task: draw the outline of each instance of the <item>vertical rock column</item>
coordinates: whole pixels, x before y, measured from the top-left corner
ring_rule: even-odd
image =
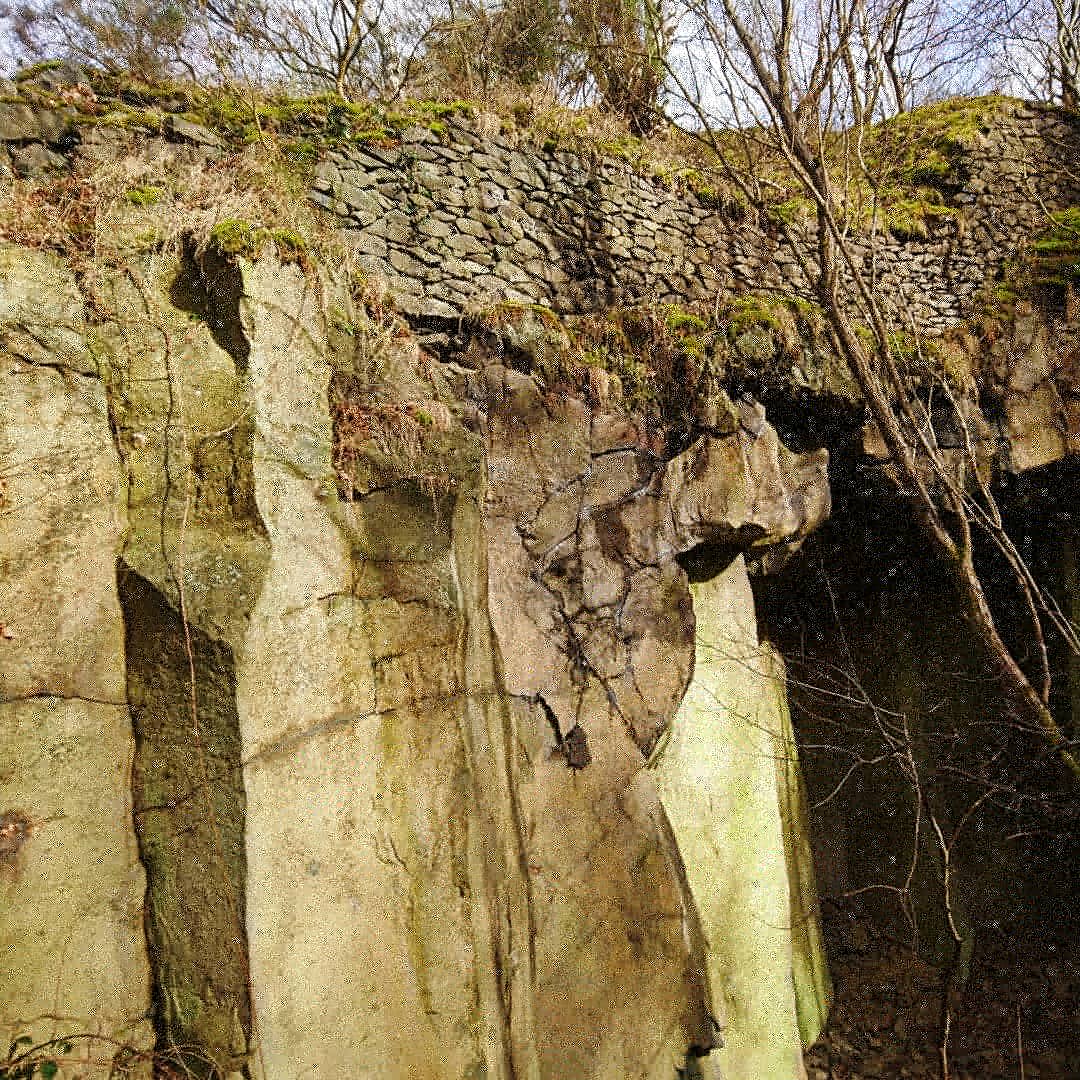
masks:
[[[490,615],[486,532],[479,503],[462,497],[454,519],[454,572],[463,612],[462,669],[465,695],[461,703],[461,732],[472,785],[467,820],[467,844],[470,885],[474,898],[471,908],[479,997],[487,1022],[487,1076],[492,1080],[541,1080],[534,1007],[536,973],[534,916],[519,802],[520,742],[505,695],[496,637]]]
[[[812,1017],[822,1015],[826,986],[818,940],[804,928],[815,912],[793,909],[793,896],[813,896],[813,888],[793,888],[792,863],[808,874],[802,842],[786,842],[785,825],[798,831],[798,801],[786,793],[794,779],[783,673],[769,650],[758,643],[752,593],[741,555],[713,577],[691,583],[697,626],[695,674],[655,766],[660,797],[677,839],[708,945],[708,971],[718,1014],[725,1018],[724,1045],[701,1062],[708,1076],[734,1080],[795,1080],[804,1076],[800,1017],[805,1039],[816,1037]]]
[[[240,1070],[246,1057],[250,1015],[244,916],[244,800],[239,763],[239,728],[236,710],[236,650],[265,562],[265,537],[252,501],[251,436],[242,335],[236,332],[236,277],[227,280],[221,262],[163,259],[150,254],[103,276],[96,285],[99,319],[94,328],[94,345],[106,366],[112,425],[127,477],[127,530],[118,575],[126,633],[127,694],[136,744],[132,785],[136,829],[147,880],[145,914],[151,966],[157,1053],[192,1076],[230,1075]]]
[[[82,1076],[107,1076],[118,1043],[145,1050],[153,1043],[149,1022],[149,974],[143,925],[144,878],[132,825],[130,782],[133,742],[125,694],[123,626],[116,585],[116,561],[124,530],[123,485],[107,417],[105,392],[83,342],[81,302],[73,279],[44,255],[0,247],[0,746],[0,1043],[23,1034],[38,1042],[74,1032],[106,1039],[74,1038],[72,1056],[102,1064],[82,1066]]]
[[[531,1023],[531,918],[513,803],[509,726],[487,608],[486,544],[475,500],[440,506],[404,475],[390,475],[349,502],[338,501],[327,394],[331,365],[316,298],[295,267],[245,266],[244,327],[251,345],[249,374],[256,427],[254,470],[257,496],[270,543],[270,560],[242,647],[237,682],[247,800],[248,929],[254,1010],[254,1072],[268,1080],[290,1080],[299,1075],[407,1077],[411,1080],[536,1080]],[[377,363],[397,362],[392,348]]]
[[[822,938],[817,885],[810,842],[809,819],[805,785],[798,755],[786,692],[786,670],[781,656],[768,643],[762,643],[763,666],[770,673],[777,719],[777,790],[782,819],[791,911],[792,968],[797,1018],[803,1046],[810,1046],[816,1041],[825,1025],[832,996],[832,987]]]
[[[350,603],[351,565],[347,538],[332,515],[331,428],[325,397],[330,365],[317,344],[317,317],[297,269],[245,267],[244,326],[251,344],[249,378],[255,427],[254,464],[255,490],[270,545],[270,557],[240,653],[237,686],[246,796],[247,910],[256,1075],[275,1080],[301,1075],[356,1076],[385,1064],[392,1054],[381,1031],[371,1032],[379,1002],[406,979],[399,952],[384,939],[394,918],[392,906],[382,904],[384,879],[392,872],[392,852],[367,843],[377,759],[378,729],[370,645]]]

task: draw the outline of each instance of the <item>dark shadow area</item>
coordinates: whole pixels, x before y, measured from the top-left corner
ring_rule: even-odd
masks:
[[[712,579],[724,571],[737,557],[743,549],[743,545],[722,543],[710,543],[699,545],[677,556],[676,560],[686,573],[689,583],[701,583]]]
[[[242,276],[235,261],[211,247],[199,252],[192,241],[187,240],[178,272],[170,288],[170,300],[179,309],[196,315],[206,323],[216,343],[232,357],[240,374],[246,373],[250,352],[250,344],[244,332],[239,313],[239,302],[243,294]]]
[[[219,1079],[244,1067],[251,1027],[245,911],[246,863],[244,844],[245,797],[242,780],[234,662],[230,648],[189,626],[195,676],[193,689],[184,630],[177,612],[159,591],[121,562],[118,566],[118,590],[124,618],[128,697],[136,743],[133,782],[135,828],[147,877],[146,927],[153,977],[153,1012],[158,1054],[190,1075]]]
[[[839,451],[831,459],[834,515],[783,574],[754,581],[761,633],[778,645],[788,664],[789,692],[811,804],[812,840],[837,1003],[823,1044],[810,1057],[810,1077],[940,1076],[939,1050],[945,994],[955,1003],[951,1045],[954,1078],[1020,1076],[1018,1046],[1023,1045],[1029,1077],[1080,1076],[1080,1039],[1070,1018],[1080,1003],[1076,876],[1080,795],[1044,737],[1005,711],[982,649],[963,618],[944,567],[935,563],[921,533],[876,466],[854,452]],[[1080,470],[1060,464],[1002,480],[997,495],[1008,526],[1030,568],[1069,618],[1079,615],[1076,554],[1080,532]],[[1000,557],[980,548],[977,559],[1003,637],[1026,670],[1035,662],[1024,604]],[[1059,637],[1048,637],[1053,677],[1052,711],[1063,730],[1076,737],[1079,704],[1077,667]],[[942,845],[949,845],[948,894]],[[949,910],[961,940],[957,944],[949,925]]]

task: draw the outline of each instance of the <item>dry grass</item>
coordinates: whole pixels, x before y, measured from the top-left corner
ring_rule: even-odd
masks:
[[[452,428],[454,418],[448,407],[439,401],[405,402],[388,395],[373,395],[368,388],[351,391],[339,386],[330,398],[334,433],[333,462],[337,479],[339,497],[348,502],[368,493],[368,479],[377,474],[383,483],[413,485],[436,505],[457,490],[460,482],[439,436]]]
[[[350,248],[339,239],[333,224],[308,203],[306,179],[272,136],[215,159],[187,147],[173,147],[161,140],[121,133],[116,136],[116,154],[77,154],[71,172],[16,180],[0,189],[0,238],[23,246],[56,251],[81,269],[122,265],[132,257],[152,251],[166,258],[175,257],[193,242],[202,251],[219,235],[234,235],[243,228],[277,246],[280,257],[300,261],[308,251],[330,265],[350,267]]]

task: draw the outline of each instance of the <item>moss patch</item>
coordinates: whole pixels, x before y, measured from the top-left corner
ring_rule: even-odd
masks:
[[[1034,283],[1040,285],[1065,285],[1080,282],[1080,207],[1073,206],[1050,214],[1050,223],[1033,237],[1030,250]]]
[[[900,241],[927,239],[942,222],[961,212],[949,200],[967,178],[967,161],[980,142],[1016,104],[1013,99],[994,95],[977,98],[956,98],[915,109],[864,130],[831,134],[826,138],[824,150],[832,165],[833,178],[848,176],[844,161],[851,154],[853,140],[858,137],[866,174],[853,173],[838,196],[847,223],[863,231],[873,227],[887,231]],[[775,193],[766,213],[776,225],[797,225],[813,219],[816,210],[782,162],[772,161],[760,166]]]
[[[995,340],[1008,332],[1010,325],[1018,315],[1029,314],[1035,309],[1058,314],[1070,308],[1080,287],[1080,205],[1049,213],[1047,223],[1031,236],[1026,247],[1002,265],[994,280],[987,283],[978,322],[980,333],[985,340]]]
[[[550,395],[571,394],[605,409],[611,400],[667,431],[674,450],[692,436],[697,415],[705,415],[719,391],[747,383],[787,385],[796,369],[815,384],[836,382],[835,373],[810,372],[829,351],[824,343],[824,320],[815,305],[787,296],[763,294],[729,299],[718,307],[710,302],[681,305],[648,304],[612,308],[602,314],[577,317],[563,322],[545,309],[501,306],[478,317],[478,325],[498,338],[504,361],[533,376]]]
[[[974,149],[980,137],[988,133],[1012,103],[1011,99],[997,94],[976,98],[955,98],[921,107],[899,115],[871,129],[867,141],[868,161],[873,169],[880,172],[884,181],[907,190],[922,187],[940,189],[958,181],[966,154]]]
[[[163,196],[163,192],[161,188],[154,185],[143,185],[128,189],[124,196],[126,201],[134,206],[145,207],[154,206],[160,202]]]
[[[148,83],[101,74],[94,77],[94,88],[100,99],[111,102],[113,110],[101,117],[101,122],[138,126],[160,130],[162,117],[169,112],[207,128],[235,146],[271,137],[293,142],[296,158],[315,160],[320,148],[337,145],[394,144],[408,127],[421,126],[436,135],[444,135],[448,118],[472,113],[475,106],[463,101],[408,100],[393,106],[375,102],[351,102],[329,93],[300,96],[257,92],[233,87],[204,88],[180,82]]]
[[[305,239],[293,229],[273,228],[237,219],[226,219],[213,226],[210,231],[210,245],[224,256],[241,257],[252,261],[259,258],[272,244],[281,262],[303,262],[307,251]]]
[[[21,83],[32,80],[38,76],[48,71],[56,70],[62,67],[64,62],[62,60],[55,59],[51,60],[47,60],[32,64],[19,70],[14,77],[15,83]]]

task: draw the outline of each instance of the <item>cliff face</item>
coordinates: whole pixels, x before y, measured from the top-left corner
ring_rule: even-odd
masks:
[[[152,1014],[160,1049],[271,1077],[319,1071],[410,1076],[672,1076],[695,1053],[730,1076],[787,1077],[799,1071],[798,1008],[811,1035],[827,994],[817,938],[787,930],[814,926],[800,818],[780,666],[758,643],[741,551],[788,549],[828,513],[825,455],[792,456],[750,407],[721,403],[715,427],[672,458],[617,401],[547,396],[532,378],[490,362],[471,369],[433,364],[406,334],[371,348],[375,330],[329,278],[316,290],[295,266],[137,261],[100,279],[90,321],[72,273],[50,256],[8,247],[2,256],[5,327],[4,718],[24,752],[9,755],[0,802],[28,823],[26,839],[6,861],[4,943],[20,957],[3,992],[5,1025],[44,1038],[57,1026],[149,1045]],[[233,305],[210,312],[192,303],[213,274]],[[679,557],[705,550],[709,567],[691,587]]]
[[[128,186],[96,224],[99,249],[63,258],[13,243],[0,248],[0,709],[8,753],[0,767],[0,948],[17,961],[0,973],[0,1028],[38,1040],[71,1033],[90,1074],[123,1043],[126,1063],[152,1047],[196,1072],[283,1078],[315,1073],[444,1078],[797,1078],[829,1002],[801,784],[780,655],[760,639],[747,567],[776,573],[829,514],[828,453],[788,451],[755,399],[666,372],[684,414],[665,425],[625,372],[585,363],[560,382],[549,351],[575,348],[553,313],[602,314],[608,304],[802,284],[778,236],[613,166],[564,152],[526,151],[464,125],[402,132],[398,146],[334,151],[317,170],[312,198],[344,228],[341,267],[295,250],[292,238],[197,207],[215,242],[146,240],[151,204],[199,169],[219,184],[237,164],[218,135],[170,113],[159,137],[99,122],[72,136],[73,106],[0,103],[0,141],[15,172],[77,179],[88,162],[139,180],[160,166],[160,187]],[[947,218],[939,236],[889,247],[887,287],[919,294],[921,330],[949,328],[1029,225],[1021,177],[988,168],[998,143],[1038,156],[1074,133],[1060,116],[1013,108],[1005,126],[988,132],[952,194],[974,219]],[[1067,352],[1041,321],[1020,319],[992,346],[961,339],[960,353],[979,356],[984,412],[968,415],[982,458],[1019,471],[1075,454],[1078,416]],[[777,349],[777,326],[731,325],[744,362],[781,363],[776,397],[786,428],[809,446],[808,417],[838,409],[857,432],[859,405],[819,344]],[[348,273],[351,260],[389,282],[403,319],[385,316],[381,288]],[[956,413],[932,414],[944,438]],[[1068,202],[1064,172],[1051,193]]]
[[[154,1036],[147,1015],[148,964],[142,929],[144,876],[132,826],[131,768],[133,743],[126,693],[122,617],[116,590],[116,556],[125,536],[125,487],[110,432],[104,389],[84,340],[81,301],[70,277],[53,263],[16,250],[3,250],[3,320],[5,327],[32,313],[29,333],[4,356],[0,440],[4,482],[0,499],[0,604],[3,610],[2,702],[4,755],[0,766],[4,972],[2,994],[5,1030],[27,1021],[35,1034],[47,1037],[51,1028],[100,1030],[144,1050]]]

